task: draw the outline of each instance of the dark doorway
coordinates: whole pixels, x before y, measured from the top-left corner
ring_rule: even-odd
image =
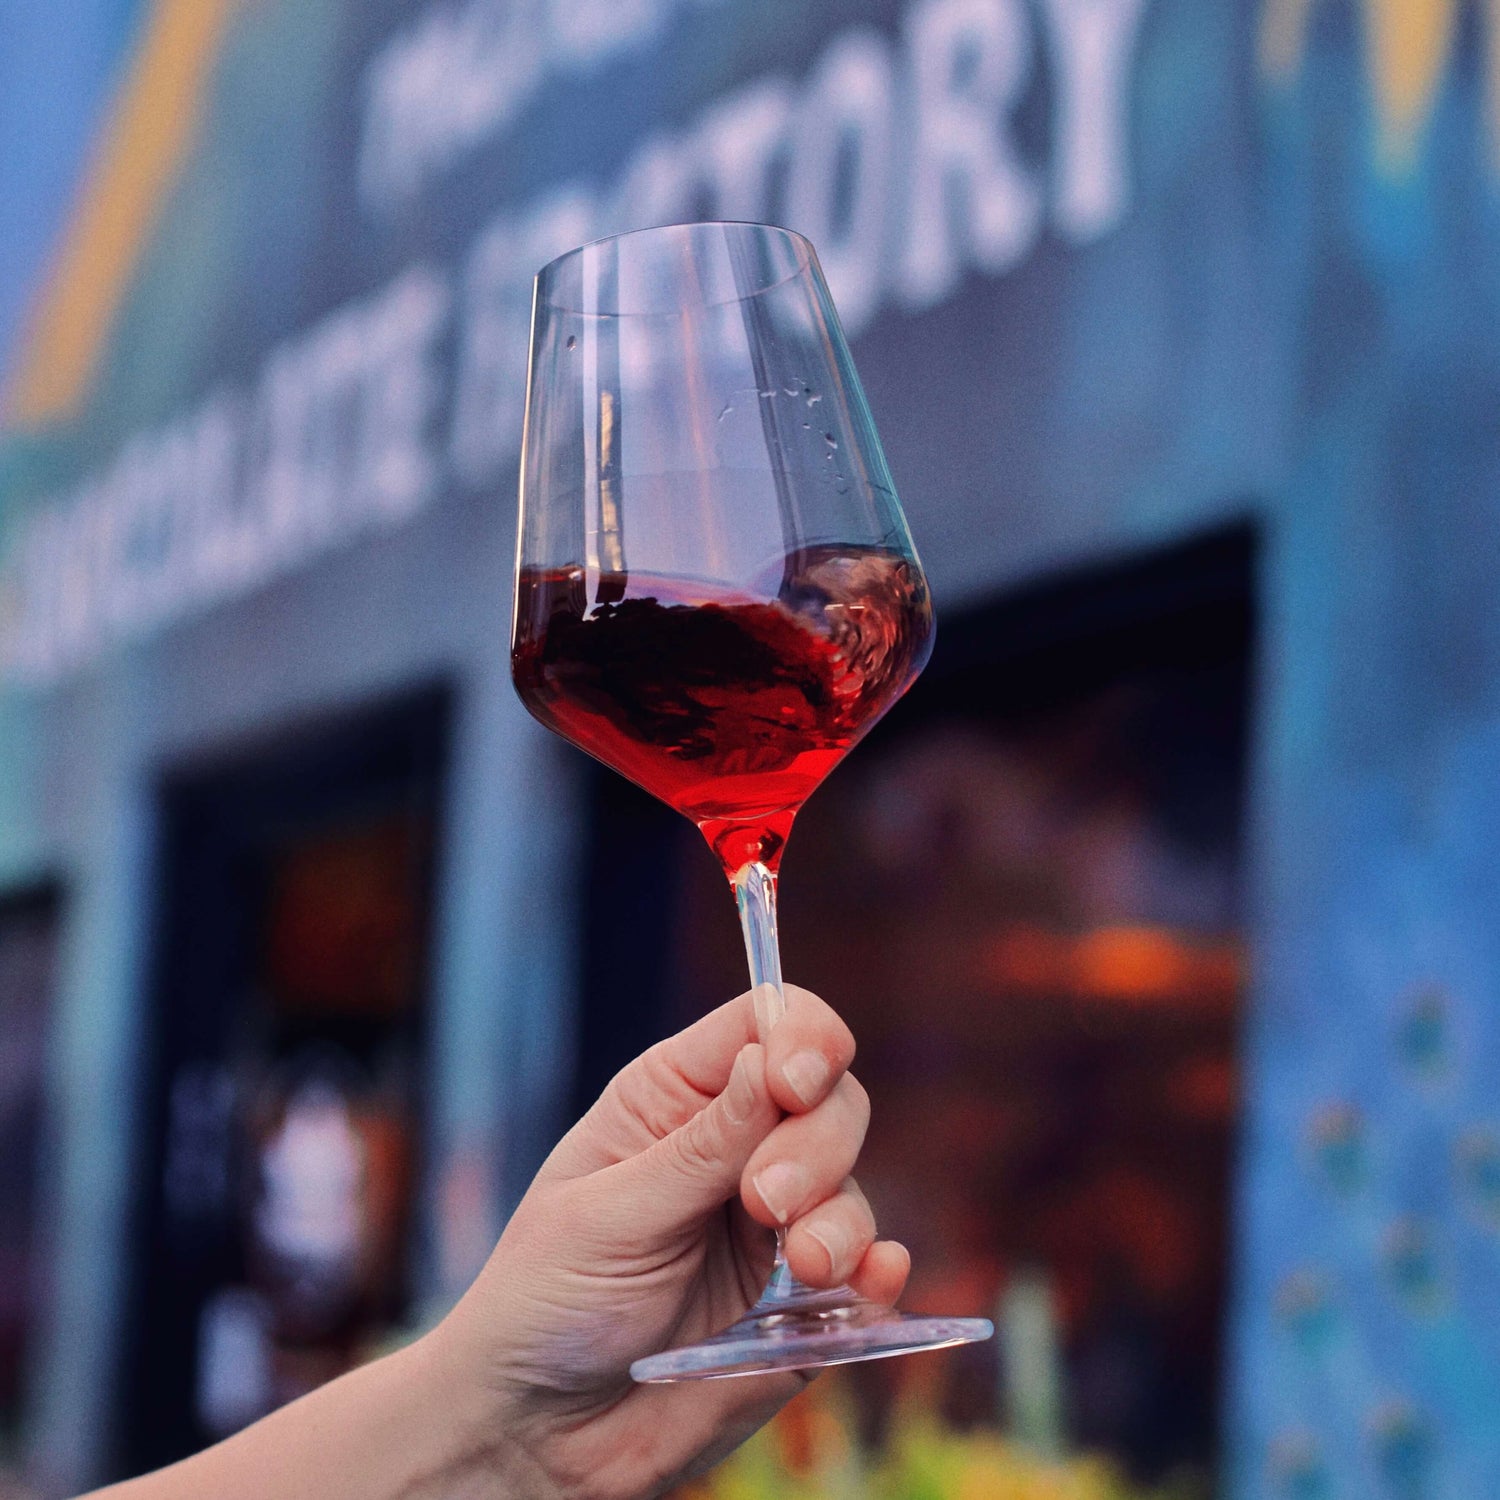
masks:
[[[21,1425],[29,1363],[40,1322],[50,1301],[48,1258],[42,1252],[41,1214],[48,1057],[56,983],[62,902],[57,889],[48,885],[0,896],[0,1492],[9,1476],[18,1482],[26,1460],[21,1448]]]
[[[780,897],[786,974],[830,999],[852,1025],[875,1112],[860,1171],[886,1231],[906,1241],[916,1262],[907,1306],[994,1316],[1002,1332],[993,1344],[930,1359],[853,1368],[840,1378],[864,1441],[878,1449],[889,1414],[921,1401],[954,1432],[991,1428],[1063,1464],[1078,1453],[1103,1454],[1145,1483],[1176,1475],[1196,1494],[1212,1485],[1245,962],[1241,905],[1241,832],[1254,635],[1254,536],[1236,528],[1160,552],[1046,580],[982,607],[940,614],[936,651],[924,678],[807,804],[787,848]],[[634,1051],[744,987],[744,959],[728,893],[697,833],[616,776],[594,776],[580,1100]]]
[[[151,1016],[152,1062],[145,1122],[134,1327],[121,1410],[120,1469],[131,1473],[178,1459],[341,1372],[376,1346],[409,1313],[411,1216],[421,1167],[428,936],[450,717],[448,694],[438,690],[306,726],[218,761],[175,769],[162,787],[161,899]]]

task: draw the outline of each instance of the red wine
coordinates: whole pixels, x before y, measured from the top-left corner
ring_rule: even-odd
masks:
[[[592,604],[583,566],[519,573],[512,665],[518,693],[535,717],[698,824],[730,874],[753,858],[775,867],[796,810],[852,745],[910,685],[930,655],[934,620],[924,578],[906,557],[883,548],[818,547],[788,557],[765,598],[733,593],[691,580],[596,572]]]

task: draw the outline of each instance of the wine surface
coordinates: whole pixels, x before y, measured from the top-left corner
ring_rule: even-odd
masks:
[[[730,593],[693,580],[596,572],[593,600],[584,568],[522,569],[518,581],[512,667],[519,695],[535,717],[698,824],[731,875],[750,858],[775,868],[795,812],[848,749],[912,683],[930,654],[934,622],[924,578],[906,557],[886,549],[827,546],[789,556],[765,597]]]

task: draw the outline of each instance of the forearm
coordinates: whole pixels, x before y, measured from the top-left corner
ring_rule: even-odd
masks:
[[[249,1500],[487,1500],[522,1500],[510,1474],[500,1422],[485,1420],[480,1393],[452,1366],[438,1337],[430,1335],[408,1347],[354,1371],[283,1408],[231,1438],[169,1468],[95,1493],[86,1500]]]

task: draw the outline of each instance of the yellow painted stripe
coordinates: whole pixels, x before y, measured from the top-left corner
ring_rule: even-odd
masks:
[[[115,315],[159,213],[194,140],[204,94],[234,0],[157,0],[104,126],[59,251],[31,317],[21,354],[0,404],[0,419],[7,425],[31,425],[63,417],[79,409],[98,368]]]
[[[1458,0],[1365,0],[1369,54],[1380,126],[1379,158],[1388,169],[1402,171],[1414,164],[1422,134],[1432,114],[1453,49]]]
[[[1405,172],[1415,163],[1422,135],[1436,105],[1453,51],[1459,0],[1362,0],[1365,23],[1365,58],[1379,130],[1377,158],[1388,171]],[[1259,61],[1263,74],[1280,83],[1298,75],[1305,57],[1309,25],[1320,0],[1263,0],[1258,41]],[[1500,158],[1500,0],[1487,0],[1488,24],[1487,70],[1497,154]]]

